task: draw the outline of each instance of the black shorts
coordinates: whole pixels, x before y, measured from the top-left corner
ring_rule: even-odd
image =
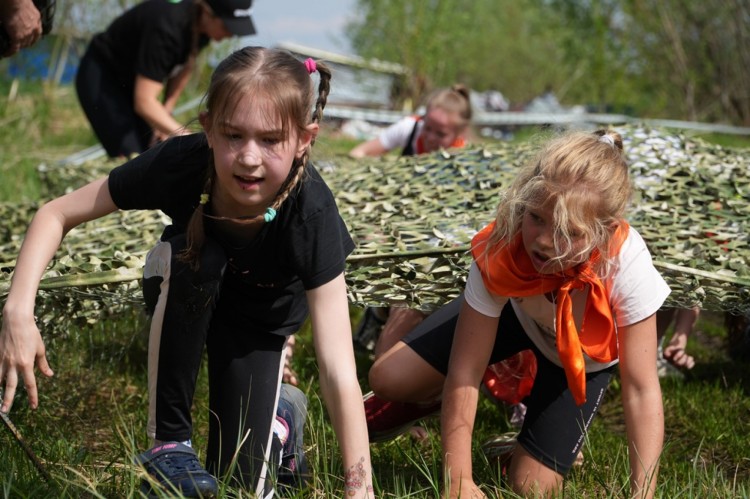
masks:
[[[586,374],[586,402],[581,406],[577,406],[568,387],[564,370],[544,357],[524,331],[510,303],[504,307],[500,318],[496,339],[490,359],[491,364],[504,360],[525,349],[531,349],[536,356],[538,367],[532,391],[524,400],[527,410],[518,441],[531,455],[548,467],[563,475],[570,470],[583,443],[586,431],[599,407],[616,366]],[[463,301],[462,295],[428,317],[405,337],[403,341],[438,371],[447,375],[450,352],[459,311]]]

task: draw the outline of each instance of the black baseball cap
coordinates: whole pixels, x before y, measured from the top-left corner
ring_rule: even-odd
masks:
[[[251,18],[252,4],[252,0],[206,0],[206,2],[211,8],[216,16],[222,19],[227,29],[235,36],[244,36],[256,34],[256,30]]]

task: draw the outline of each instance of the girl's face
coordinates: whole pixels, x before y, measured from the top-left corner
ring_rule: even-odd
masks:
[[[218,16],[211,12],[209,7],[204,6],[199,24],[199,31],[214,41],[221,41],[234,35],[230,32],[226,27],[222,19]]]
[[[442,148],[449,148],[453,144],[460,134],[462,130],[457,123],[457,117],[439,108],[433,108],[428,111],[424,117],[424,124],[422,130],[421,135],[426,152],[432,152]]]
[[[554,222],[553,203],[548,203],[540,209],[527,209],[523,217],[521,225],[522,238],[525,249],[538,273],[547,274],[561,272],[577,265],[587,259],[588,255],[576,257],[584,249],[585,241],[581,234],[574,230],[570,230],[571,240],[571,246],[568,253],[571,257],[561,260],[553,259],[557,256],[554,243]]]
[[[212,207],[216,215],[228,217],[244,217],[262,215],[272,203],[290,171],[294,159],[302,157],[318,130],[318,124],[309,124],[305,133],[299,134],[295,127],[291,126],[288,137],[283,137],[281,120],[266,100],[247,95],[237,102],[226,121],[212,124],[207,114],[201,115],[200,120],[206,132],[209,145],[213,150],[216,177],[212,192]]]

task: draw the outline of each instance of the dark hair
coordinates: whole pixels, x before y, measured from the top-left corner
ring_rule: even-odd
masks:
[[[317,95],[314,103],[313,83],[305,64],[284,50],[259,47],[246,47],[231,54],[218,65],[211,78],[207,92],[203,99],[211,129],[218,130],[220,126],[233,111],[238,100],[248,94],[270,101],[278,114],[284,138],[288,138],[292,127],[300,134],[306,132],[306,127],[311,123],[320,123],[329,92],[331,73],[324,63],[316,62],[316,69],[320,76]],[[203,220],[205,216],[204,204],[199,204],[192,215],[187,230],[187,248],[180,256],[182,260],[190,263],[193,267],[197,267],[201,249],[205,239]],[[309,155],[309,148],[302,156],[294,161],[288,177],[280,189],[270,207],[277,211],[301,180]],[[203,191],[210,194],[215,174],[212,154]],[[261,215],[253,218],[231,219],[237,222],[247,224],[263,223],[265,218]]]

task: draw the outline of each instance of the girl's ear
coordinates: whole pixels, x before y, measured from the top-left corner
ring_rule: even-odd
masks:
[[[212,147],[212,137],[210,132],[211,130],[211,121],[207,111],[202,111],[199,115],[199,120],[207,138],[208,143],[209,147]]]
[[[311,145],[318,133],[319,129],[319,125],[316,123],[310,123],[305,129],[305,131],[300,134],[298,141],[298,145],[297,150],[295,156],[298,159],[302,157],[307,150]]]

